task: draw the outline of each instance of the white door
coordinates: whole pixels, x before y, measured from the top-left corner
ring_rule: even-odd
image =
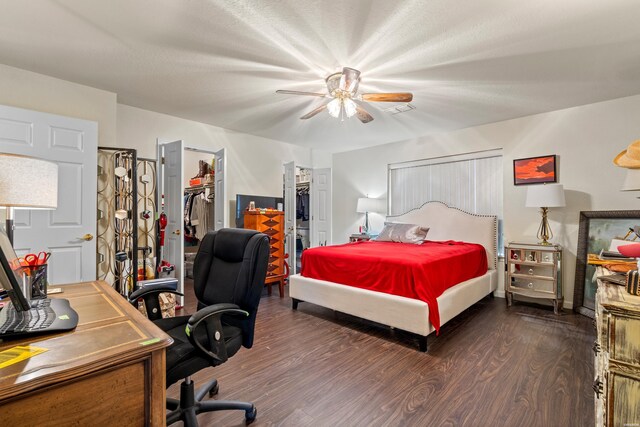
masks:
[[[331,168],[324,168],[322,169],[315,169],[312,171],[313,175],[311,189],[311,205],[312,215],[310,228],[311,236],[311,247],[331,245],[331,212],[332,208],[331,203]]]
[[[48,274],[50,284],[57,284],[96,280],[96,248],[97,162],[97,123],[84,120],[5,106],[0,106],[0,152],[25,155],[52,161],[58,164],[58,201],[56,210],[15,210],[15,225],[14,246],[18,254],[37,253],[44,250],[52,253],[49,263]],[[25,182],[25,190],[28,191],[29,182]]]
[[[162,170],[158,177],[162,180],[159,186],[164,195],[164,210],[167,217],[167,221],[162,258],[175,266],[175,276],[178,280],[178,291],[184,293],[183,285],[184,281],[183,271],[184,255],[184,208],[183,159],[183,153],[184,145],[183,140],[158,145],[162,156],[159,163]],[[184,305],[184,297],[180,297],[180,305]]]
[[[226,213],[227,200],[226,191],[226,182],[225,178],[226,170],[226,163],[225,150],[222,149],[214,153],[215,158],[214,175],[215,184],[214,189],[214,230],[218,230],[227,226]]]
[[[296,166],[294,161],[284,164],[284,193],[285,243],[285,253],[289,254],[288,263],[290,267],[290,275],[296,274],[296,233],[296,182],[295,178],[296,174]]]

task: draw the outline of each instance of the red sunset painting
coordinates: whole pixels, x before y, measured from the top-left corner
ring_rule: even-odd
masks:
[[[551,155],[547,156],[521,159],[514,160],[514,185],[532,184],[539,183],[550,183],[557,182],[556,171],[556,155]]]

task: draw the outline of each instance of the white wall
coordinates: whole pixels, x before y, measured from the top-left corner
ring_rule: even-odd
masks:
[[[116,141],[116,94],[106,91],[90,87],[0,64],[0,104],[94,121],[98,123],[98,145],[106,145],[113,146]]]
[[[626,171],[613,165],[612,159],[630,143],[640,137],[640,96],[629,97],[501,122],[376,147],[337,154],[333,156],[334,203],[333,214],[333,243],[345,242],[363,221],[363,217],[355,212],[356,199],[366,194],[372,197],[386,197],[387,185],[387,164],[392,163],[503,147],[504,161],[504,197],[505,241],[535,241],[540,218],[538,210],[524,207],[526,186],[514,187],[513,182],[513,159],[552,154],[559,154],[559,182],[565,186],[567,207],[550,209],[549,218],[555,235],[553,242],[564,245],[564,283],[565,307],[572,307],[579,212],[590,210],[619,210],[640,209],[637,194],[619,192]],[[381,229],[383,216],[369,214],[375,228]]]
[[[98,145],[114,145],[116,137],[116,94],[102,90],[62,80],[52,77],[0,64],[0,104],[10,106],[94,121],[98,123]],[[4,221],[5,215],[5,210],[0,208],[0,221]],[[0,152],[4,151],[0,142]]]
[[[234,218],[233,212],[236,194],[251,194],[271,196],[279,196],[283,194],[283,163],[293,160],[300,164],[312,165],[311,150],[290,144],[232,131],[201,123],[124,105],[117,104],[117,140],[119,146],[137,149],[140,157],[155,157],[155,142],[157,137],[169,141],[182,139],[188,147],[216,151],[224,147],[227,158],[227,182],[229,218]]]
[[[156,158],[156,137],[170,140],[183,139],[188,146],[214,151],[225,148],[227,153],[228,183],[229,200],[235,201],[235,193],[274,195],[282,195],[283,173],[282,163],[293,160],[300,164],[313,165],[311,150],[285,143],[231,131],[217,127],[128,106],[117,103],[117,94],[44,75],[0,64],[0,104],[95,121],[98,123],[99,146],[130,148],[137,149],[139,157]],[[330,156],[321,153],[317,154],[324,166]]]

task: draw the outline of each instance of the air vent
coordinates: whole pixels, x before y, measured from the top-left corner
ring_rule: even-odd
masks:
[[[407,103],[408,104],[403,104],[387,108],[382,111],[384,111],[388,113],[393,115],[406,112],[409,111],[414,110],[416,107],[411,104]]]

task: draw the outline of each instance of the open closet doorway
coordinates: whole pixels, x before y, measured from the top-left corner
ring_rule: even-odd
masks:
[[[201,240],[208,231],[222,228],[226,223],[225,213],[226,187],[225,181],[226,163],[224,148],[217,152],[187,147],[183,141],[165,142],[158,141],[158,182],[159,200],[162,200],[158,215],[162,214],[166,215],[166,226],[164,234],[164,245],[160,245],[161,259],[176,267],[174,273],[178,281],[178,291],[184,294],[184,280],[192,276],[193,262]],[[184,305],[184,298],[180,297],[179,305]]]
[[[331,213],[331,169],[314,169],[302,166],[297,166],[294,161],[284,164],[285,231],[285,237],[286,241],[285,250],[288,255],[291,275],[300,272],[302,252],[310,247],[326,245],[330,243]]]

